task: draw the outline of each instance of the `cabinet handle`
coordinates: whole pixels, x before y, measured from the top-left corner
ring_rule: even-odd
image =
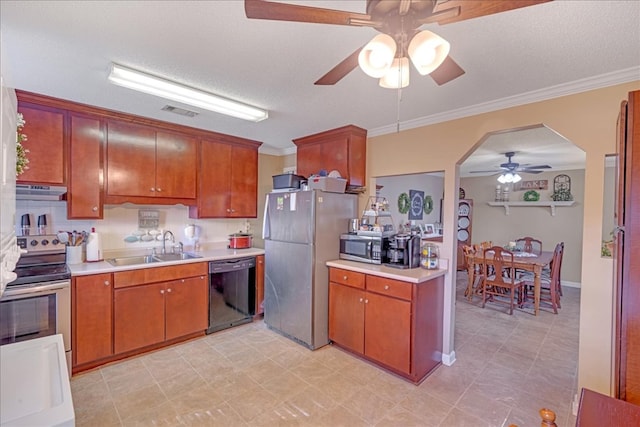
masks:
[[[389,288],[389,285],[385,285],[384,288],[386,290],[390,289]]]
[[[152,192],[156,191],[155,190],[155,188],[151,187],[150,190]]]
[[[186,281],[183,279],[181,279],[181,282],[183,283]]]
[[[161,192],[163,190],[161,188],[157,188],[156,190],[157,192]]]
[[[343,280],[345,280],[345,282],[348,278],[349,277],[345,275],[344,277],[343,275]]]
[[[106,280],[105,279],[104,284],[105,286],[109,286],[110,285],[110,281]]]
[[[93,212],[97,212],[98,211],[98,207],[96,206],[95,205],[92,209]]]
[[[167,291],[169,293],[171,293],[172,289],[171,291],[171,288],[168,288]]]
[[[164,294],[165,291],[164,290],[160,290],[160,293],[163,294]]]
[[[365,304],[368,304],[369,301],[367,300],[369,299],[365,299],[364,303],[365,301]]]
[[[227,208],[226,211],[227,213],[231,213],[231,209]]]
[[[359,298],[359,302],[362,303],[363,302],[363,298]]]

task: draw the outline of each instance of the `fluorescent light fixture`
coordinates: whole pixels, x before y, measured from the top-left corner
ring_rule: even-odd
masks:
[[[258,122],[268,118],[268,111],[239,102],[176,83],[172,81],[134,70],[113,63],[108,78],[112,83],[135,90],[163,98],[215,112],[251,121]]]
[[[506,172],[508,173],[501,174],[497,179],[501,184],[510,183],[516,183],[520,181],[522,179],[520,175],[516,173]]]

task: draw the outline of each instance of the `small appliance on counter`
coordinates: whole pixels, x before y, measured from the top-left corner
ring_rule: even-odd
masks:
[[[235,233],[230,235],[229,236],[229,240],[228,249],[244,249],[252,247],[252,235],[245,233]]]
[[[408,269],[420,267],[421,247],[421,239],[419,235],[413,235],[404,233],[394,235],[389,238],[388,248],[386,249],[382,264],[393,268]]]

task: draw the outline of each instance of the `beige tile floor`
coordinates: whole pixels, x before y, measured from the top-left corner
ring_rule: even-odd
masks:
[[[185,425],[218,426],[471,426],[507,426],[512,423],[521,427],[540,426],[538,411],[542,406],[556,409],[559,427],[575,425],[570,409],[576,384],[579,308],[579,290],[566,288],[559,315],[544,311],[538,317],[519,311],[510,317],[501,306],[480,308],[478,300],[469,303],[462,297],[467,275],[461,274],[458,281],[456,315],[456,362],[452,367],[442,366],[417,387],[329,345],[312,352],[271,331],[260,321],[216,333],[193,341],[110,365],[73,377],[71,384],[78,426],[162,426]]]

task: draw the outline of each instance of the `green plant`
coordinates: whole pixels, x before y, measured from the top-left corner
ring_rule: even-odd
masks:
[[[551,199],[554,201],[572,201],[573,197],[569,190],[557,190],[551,195]]]
[[[27,155],[29,151],[21,144],[25,141],[27,141],[27,137],[22,131],[24,126],[26,122],[23,117],[22,113],[18,113],[17,118],[17,130],[16,153],[16,176],[18,176],[30,167],[26,166],[29,162]]]

